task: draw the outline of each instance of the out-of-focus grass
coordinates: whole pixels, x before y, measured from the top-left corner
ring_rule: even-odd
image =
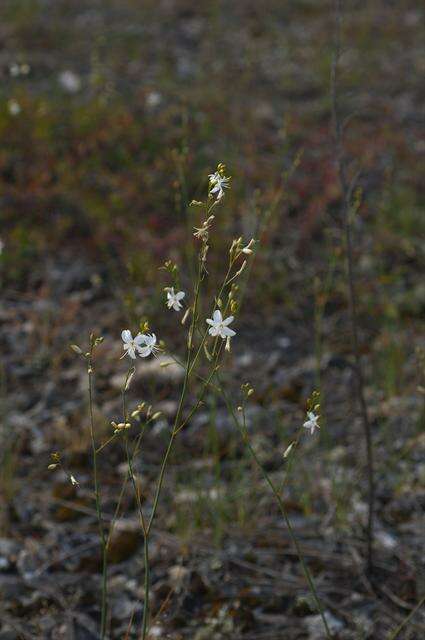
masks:
[[[186,193],[195,195],[202,175],[218,158],[225,159],[239,179],[238,196],[250,199],[254,188],[269,192],[294,150],[305,145],[309,157],[302,173],[314,166],[319,175],[303,175],[303,210],[312,197],[323,198],[314,182],[329,170],[313,160],[319,150],[326,151],[332,14],[328,7],[306,2],[287,7],[273,1],[266,16],[251,2],[229,6],[223,16],[218,2],[207,2],[200,8],[190,2],[162,7],[156,3],[108,2],[101,9],[86,13],[87,8],[62,1],[49,6],[36,1],[23,3],[5,2],[3,10],[6,29],[7,63],[26,62],[32,67],[28,76],[10,77],[6,66],[2,99],[16,98],[22,108],[19,116],[11,117],[4,102],[2,112],[3,174],[6,185],[18,185],[20,195],[36,196],[30,219],[39,224],[41,216],[50,229],[53,215],[55,236],[59,241],[69,228],[104,240],[105,227],[125,234],[127,223],[158,231],[163,223],[176,222],[171,187],[177,174],[171,151],[186,149]],[[348,5],[346,32],[348,50],[344,64],[343,89],[367,91],[382,74],[382,66],[409,35],[408,24],[396,24],[398,13],[383,6],[358,12]],[[375,137],[362,152],[371,165],[378,147],[390,143],[391,148],[401,141],[399,131],[386,129],[373,121]],[[58,81],[59,74],[69,68],[79,75],[82,90],[67,95]],[[361,150],[369,131],[366,119],[362,131],[355,127],[351,141]],[[367,104],[368,120],[377,118],[379,108]],[[373,18],[382,17],[378,35]],[[51,210],[49,197],[60,197]],[[382,46],[391,48],[383,57]],[[367,63],[369,78],[363,75]]]
[[[271,219],[256,266],[256,277],[247,293],[251,307],[284,313],[294,318],[313,314],[317,281],[323,294],[331,261],[334,271],[331,294],[323,313],[346,307],[339,229],[329,214],[337,215],[339,198],[330,135],[329,71],[332,49],[333,17],[331,5],[308,1],[287,4],[272,0],[266,13],[253,1],[225,5],[215,0],[159,3],[110,0],[94,8],[81,2],[5,1],[1,9],[4,49],[0,95],[0,235],[6,246],[0,258],[1,282],[16,289],[35,289],[42,284],[45,259],[65,252],[89,254],[111,289],[124,303],[127,317],[137,323],[140,288],[149,291],[148,314],[158,308],[161,285],[157,268],[166,257],[177,260],[188,271],[193,248],[190,233],[199,213],[187,207],[187,201],[204,193],[206,176],[219,160],[227,163],[234,180],[216,222],[210,269],[221,269],[214,259],[230,236],[252,235],[258,214],[271,208],[284,184],[282,197]],[[423,289],[415,276],[424,257],[419,238],[423,220],[418,159],[419,154],[420,14],[415,3],[407,0],[392,7],[383,1],[359,10],[355,2],[344,3],[345,10],[340,87],[343,116],[354,115],[346,131],[345,144],[362,168],[361,185],[364,195],[355,230],[362,320],[374,336],[383,328],[375,374],[390,395],[403,388],[403,347],[395,338],[401,319],[417,324],[423,309]],[[65,89],[61,74],[71,71],[78,80],[76,90]],[[286,185],[282,177],[302,151],[302,160]],[[344,326],[329,337],[337,346],[347,342]],[[30,65],[25,73],[12,74],[13,65]],[[11,113],[10,100],[19,104],[20,113]]]

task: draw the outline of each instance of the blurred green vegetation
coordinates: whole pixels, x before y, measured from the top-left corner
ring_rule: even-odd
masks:
[[[0,94],[0,234],[5,247],[0,258],[2,285],[26,291],[42,285],[48,257],[85,255],[102,268],[102,275],[118,292],[133,318],[138,287],[150,289],[152,312],[158,302],[158,267],[166,257],[181,263],[184,279],[193,250],[190,231],[199,216],[186,203],[203,195],[207,175],[219,161],[225,161],[234,180],[218,216],[213,249],[221,250],[232,235],[252,236],[258,216],[270,214],[248,299],[271,312],[282,309],[295,319],[312,313],[318,300],[314,282],[321,285],[330,310],[345,307],[345,286],[337,216],[339,199],[330,132],[329,78],[334,22],[331,4],[306,0],[290,3],[270,2],[266,13],[253,0],[228,4],[219,0],[171,2],[109,0],[98,6],[64,0],[53,2],[4,0],[0,10],[4,45]],[[423,149],[420,140],[420,12],[415,2],[406,0],[392,5],[380,1],[359,11],[356,1],[345,3],[340,95],[342,116],[351,117],[345,136],[347,150],[361,168],[362,203],[355,226],[363,321],[373,336],[382,329],[376,371],[389,395],[402,387],[401,369],[407,353],[397,334],[401,319],[417,322],[425,310],[424,291],[419,276],[423,263],[424,221],[418,158]],[[332,292],[326,291],[330,268],[332,272]],[[212,251],[212,270],[221,268]],[[330,338],[344,341],[344,330]]]

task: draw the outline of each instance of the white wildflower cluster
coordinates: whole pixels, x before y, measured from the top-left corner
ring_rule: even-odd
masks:
[[[215,218],[214,215],[208,215],[212,209],[224,196],[224,190],[230,187],[230,177],[225,176],[225,164],[219,163],[215,172],[209,174],[208,201],[204,202],[193,200],[190,206],[202,206],[206,208],[207,216],[201,226],[194,228],[194,236],[203,242],[200,251],[200,259],[203,268],[206,274],[205,264],[208,250],[209,233]],[[155,334],[138,333],[134,338],[130,330],[126,329],[121,334],[123,342],[124,354],[135,360],[138,356],[143,358],[155,353],[158,348]],[[218,337],[226,341],[226,350],[230,351],[230,341],[237,333],[228,326],[234,321],[234,315],[229,315],[224,318],[221,309],[217,308],[213,311],[212,317],[205,320],[208,325],[208,334],[214,338]],[[164,289],[166,296],[165,303],[168,309],[178,312],[183,309],[183,301],[186,296],[186,292],[174,286],[169,286]],[[229,252],[231,266],[241,256],[250,256],[253,252],[254,238],[245,245],[241,237],[232,242]],[[237,302],[233,298],[237,289],[237,285],[231,284],[242,272],[246,266],[246,259],[227,283],[232,285],[229,295],[229,305],[231,314],[237,309]],[[170,273],[175,285],[178,280],[178,266],[168,259],[162,268]],[[190,305],[184,314],[183,323],[184,323],[191,309]],[[222,306],[219,300],[217,306]]]
[[[109,423],[113,433],[98,447],[93,408],[93,378],[96,361],[94,352],[104,339],[91,333],[88,351],[74,344],[70,348],[87,363],[90,425],[96,509],[101,536],[104,572],[102,584],[107,585],[107,546],[103,542],[104,523],[98,489],[97,455],[111,442],[122,439],[127,459],[127,471],[122,490],[131,478],[144,537],[146,558],[151,528],[157,509],[167,463],[177,435],[191,420],[193,415],[204,402],[204,397],[211,384],[222,395],[256,464],[261,468],[280,505],[279,492],[272,482],[249,441],[250,436],[246,408],[255,391],[248,381],[241,385],[241,404],[235,408],[239,415],[232,410],[233,398],[228,398],[219,373],[223,351],[230,351],[231,340],[237,335],[231,326],[237,316],[241,302],[239,277],[246,267],[250,256],[254,253],[255,240],[244,241],[241,237],[232,240],[227,257],[227,270],[208,313],[204,312],[202,284],[208,272],[206,267],[210,234],[215,218],[212,212],[230,186],[230,177],[226,177],[225,165],[219,163],[216,171],[208,175],[208,189],[203,202],[193,200],[190,205],[203,208],[203,221],[194,230],[193,236],[198,240],[198,269],[193,291],[193,301],[181,290],[178,265],[172,260],[167,260],[161,268],[167,272],[169,286],[164,288],[166,309],[176,312],[183,311],[181,325],[190,317],[190,325],[187,334],[187,357],[184,363],[170,353],[164,358],[146,365],[147,373],[171,366],[184,369],[184,381],[177,410],[172,406],[171,410],[175,415],[169,435],[169,443],[161,465],[154,502],[146,515],[137,479],[133,471],[133,462],[142,450],[141,440],[147,426],[158,420],[153,430],[154,436],[169,425],[165,416],[144,401],[130,407],[126,396],[136,372],[136,360],[155,354],[165,346],[158,347],[156,334],[151,333],[147,322],[141,321],[138,334],[133,335],[129,329],[124,329],[121,334],[123,353],[120,358],[129,357],[127,374],[122,385],[122,415]],[[282,453],[285,460],[294,455],[304,428],[312,434],[319,428],[319,393],[314,391],[307,402],[305,422],[299,427],[297,436]],[[63,469],[73,487],[79,487],[79,480],[64,468],[59,453],[53,453],[48,470]],[[61,82],[65,89],[71,93],[80,89],[79,78],[73,78],[72,72],[63,72]],[[144,629],[149,629],[149,574],[148,563],[145,567],[146,575],[145,604],[142,623]],[[189,383],[195,376],[204,383],[190,410],[188,405],[192,395]],[[208,375],[204,377],[203,353],[210,364]],[[107,590],[103,587],[102,602],[106,602]],[[0,254],[3,247],[0,239]]]
[[[143,358],[147,357],[152,354],[155,355],[159,348],[157,345],[157,339],[155,334],[146,334],[138,333],[133,339],[131,331],[127,329],[122,331],[121,335],[123,342],[124,355],[128,355],[132,359],[136,359],[137,355]]]

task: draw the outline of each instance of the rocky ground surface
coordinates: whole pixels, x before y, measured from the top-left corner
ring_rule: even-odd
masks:
[[[56,280],[53,274],[47,297],[6,294],[1,314],[3,351],[9,389],[3,405],[7,424],[14,436],[10,449],[6,527],[0,542],[1,638],[96,638],[99,613],[100,559],[90,471],[87,406],[87,378],[84,364],[66,347],[94,330],[106,338],[97,357],[96,406],[100,442],[106,440],[109,420],[119,417],[125,363],[120,361],[119,316],[96,278],[89,278],[90,266],[75,263]],[[323,638],[320,620],[311,601],[294,549],[271,496],[246,456],[225,408],[219,403],[200,410],[183,432],[166,481],[165,501],[152,541],[152,607],[155,618],[151,636],[164,638]],[[325,352],[320,365],[325,402],[322,438],[305,439],[302,455],[293,471],[284,500],[337,638],[384,637],[411,611],[423,587],[424,436],[418,426],[424,400],[416,391],[387,401],[367,387],[373,420],[378,483],[375,574],[369,577],[365,571],[365,466],[361,424],[356,418],[353,396],[353,374],[348,355]],[[269,351],[255,347],[248,327],[230,362],[229,385],[237,396],[237,383],[249,379],[257,391],[246,415],[254,447],[277,482],[284,472],[282,453],[303,418],[303,404],[315,386],[318,367],[295,323],[270,330]],[[130,622],[140,619],[143,599],[142,539],[131,491],[125,493],[124,508],[115,528],[110,551],[110,637],[124,638]],[[161,369],[156,361],[140,362],[128,402],[153,399],[163,416],[146,436],[143,463],[137,462],[148,512],[165,438],[176,410],[177,389],[182,380],[180,368]],[[103,508],[106,520],[112,518],[126,467],[120,446],[111,446],[101,458]],[[74,488],[65,473],[47,471],[51,451],[62,450],[68,468],[81,484]],[[420,638],[424,623],[419,613],[405,638]]]

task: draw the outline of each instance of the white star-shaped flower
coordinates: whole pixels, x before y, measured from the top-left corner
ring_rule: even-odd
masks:
[[[315,430],[320,428],[318,423],[319,417],[315,413],[311,411],[307,413],[307,420],[303,423],[303,427],[309,430],[310,430],[310,434],[313,435],[315,431]]]
[[[138,355],[143,358],[147,357],[152,354],[155,355],[159,349],[156,345],[157,339],[155,334],[147,334],[143,336],[144,345],[138,349]]]
[[[123,347],[127,355],[132,359],[136,359],[136,353],[140,353],[142,346],[145,342],[145,338],[147,337],[140,333],[138,333],[133,339],[131,332],[127,329],[123,330],[121,335],[123,342]]]
[[[181,291],[175,293],[173,287],[171,287],[166,289],[167,293],[167,299],[166,303],[169,309],[174,309],[175,311],[179,311],[182,309],[182,305],[180,301],[185,297],[185,292]]]
[[[211,325],[208,331],[211,336],[219,336],[224,339],[235,336],[236,332],[229,328],[228,325],[232,323],[234,319],[233,315],[223,320],[221,311],[217,309],[214,311],[212,319],[207,319],[206,322]]]
[[[230,178],[223,176],[218,170],[214,173],[209,175],[210,188],[209,193],[212,195],[217,194],[216,199],[218,201],[220,201],[224,195],[224,189],[229,188],[229,184]]]

